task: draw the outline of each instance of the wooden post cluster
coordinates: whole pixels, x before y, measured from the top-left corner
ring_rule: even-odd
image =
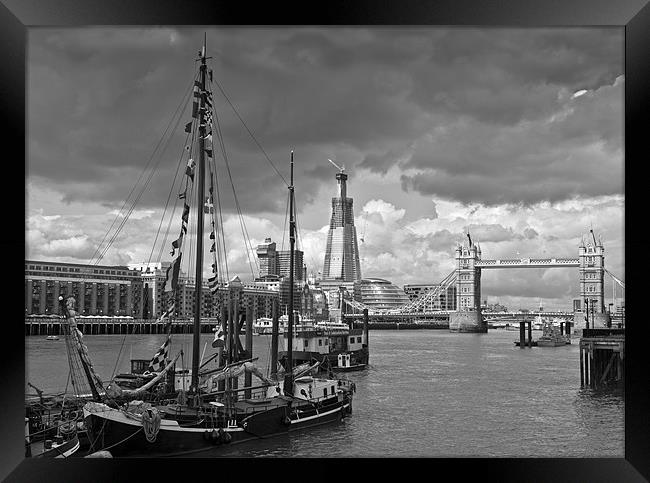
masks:
[[[625,339],[622,330],[617,332],[605,330],[600,333],[598,329],[586,330],[580,341],[580,373],[581,387],[589,387],[595,389],[604,385],[614,384],[623,382],[624,376]]]
[[[246,327],[245,338],[246,358],[253,358],[253,312],[251,308],[247,306],[246,311]],[[252,387],[252,374],[246,371],[244,378],[244,387]],[[244,393],[245,399],[251,399],[251,390],[247,389]]]

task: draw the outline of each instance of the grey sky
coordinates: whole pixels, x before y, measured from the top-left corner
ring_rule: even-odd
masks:
[[[287,177],[290,150],[295,149],[298,218],[309,271],[321,271],[332,197],[337,190],[329,157],[346,166],[359,235],[363,275],[388,278],[398,284],[437,282],[451,270],[454,244],[463,239],[467,226],[483,246],[483,258],[523,255],[576,255],[579,238],[592,226],[604,239],[609,270],[623,277],[623,30],[619,28],[478,29],[466,28],[226,28],[207,28],[208,48],[214,75],[278,169]],[[143,168],[192,79],[203,30],[180,28],[106,28],[52,29],[29,29],[28,62],[28,258],[87,262]],[[246,223],[255,245],[268,236],[281,241],[287,190],[216,88],[215,103]],[[106,256],[106,262],[141,261],[149,256],[151,232],[156,229],[184,139],[181,125],[160,161],[159,172],[139,205],[140,218]],[[577,270],[518,271],[485,276],[484,295],[491,301],[529,305],[540,298],[562,305],[577,293]],[[232,272],[251,278],[244,251],[232,252]],[[243,245],[237,224],[233,219],[230,246]],[[223,197],[225,210],[233,212],[232,195]]]

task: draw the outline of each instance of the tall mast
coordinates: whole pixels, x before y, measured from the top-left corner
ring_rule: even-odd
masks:
[[[197,233],[196,256],[195,287],[195,305],[193,339],[192,373],[191,388],[198,395],[200,336],[201,305],[202,286],[203,252],[204,212],[203,206],[204,200],[205,166],[204,160],[205,154],[205,139],[206,127],[204,123],[204,98],[206,70],[206,34],[204,34],[204,44],[201,51],[200,56],[201,63],[200,67],[199,118],[199,151],[197,193]]]
[[[294,163],[293,158],[293,149],[291,152],[290,176],[289,197],[289,211],[290,215],[289,230],[290,252],[289,277],[289,290],[288,313],[287,336],[288,345],[287,352],[287,368],[284,383],[284,394],[293,394],[293,361],[292,346],[293,342],[294,300],[293,301],[294,293],[293,285],[294,273],[294,257],[295,235],[294,197],[293,174]]]

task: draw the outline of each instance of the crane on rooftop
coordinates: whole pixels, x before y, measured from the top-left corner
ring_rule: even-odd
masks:
[[[340,172],[343,172],[345,170],[345,166],[341,167],[338,166],[335,162],[328,158],[328,161],[338,169],[339,169]]]

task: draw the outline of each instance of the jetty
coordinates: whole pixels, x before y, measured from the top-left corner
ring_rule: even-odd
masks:
[[[138,319],[127,317],[77,317],[77,325],[84,335],[131,334],[165,334],[165,321],[158,321],[154,319]],[[29,317],[25,318],[25,336],[42,335],[62,335],[62,324],[66,321],[58,316],[46,317]],[[172,327],[172,333],[193,333],[193,323],[191,319],[176,319]],[[217,318],[201,318],[200,333],[211,333],[219,323]]]
[[[580,341],[580,369],[581,387],[598,388],[604,386],[621,383],[624,379],[625,337],[625,328],[591,328],[584,329]]]

